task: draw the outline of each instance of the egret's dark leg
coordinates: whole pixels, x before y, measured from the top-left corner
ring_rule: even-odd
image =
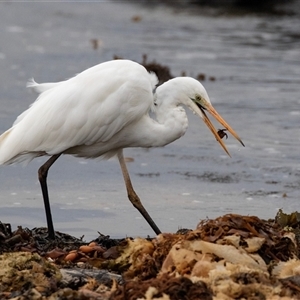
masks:
[[[49,198],[47,184],[47,177],[49,168],[52,166],[55,161],[59,158],[61,154],[57,154],[50,157],[50,159],[46,161],[46,163],[41,166],[38,171],[38,176],[40,183],[42,191],[43,196],[46,215],[48,231],[48,237],[51,239],[55,239],[55,235],[50,206]]]
[[[123,175],[127,191],[129,200],[138,211],[142,214],[145,219],[149,224],[156,234],[160,234],[161,232],[160,230],[150,216],[142,204],[138,196],[134,190],[132,185],[128,171],[126,165],[123,154],[123,150],[118,153],[118,157],[121,168]]]

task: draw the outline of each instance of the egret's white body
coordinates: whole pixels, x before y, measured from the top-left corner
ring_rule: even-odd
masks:
[[[120,61],[116,60],[98,65],[87,70],[68,80],[56,83],[37,84],[33,82],[28,85],[40,94],[37,100],[24,112],[16,120],[12,128],[3,134],[0,143],[0,164],[30,160],[36,156],[47,154],[69,153],[85,157],[98,157],[104,155],[111,156],[115,154],[118,149],[130,146],[137,147],[146,147],[167,144],[159,140],[153,129],[160,125],[148,117],[148,113],[153,104],[153,91],[157,82],[156,76],[147,72],[141,65],[126,60]]]
[[[218,114],[211,105],[209,98],[206,91],[199,81],[188,77],[179,77],[168,81],[156,89],[157,79],[154,74],[149,74],[143,66],[128,60],[116,60],[97,65],[84,71],[72,78],[62,82],[38,84],[33,81],[27,85],[40,94],[36,101],[24,112],[18,117],[12,127],[0,136],[0,164],[9,164],[22,161],[29,161],[38,156],[47,155],[56,157],[47,166],[44,181],[46,186],[46,178],[48,169],[61,154],[69,154],[89,158],[118,156],[129,195],[133,191],[122,153],[122,149],[128,147],[157,147],[166,145],[179,138],[187,131],[188,121],[185,111],[180,105],[185,105],[201,117],[209,127],[223,148],[228,153],[225,146],[207,117],[204,110],[208,111],[219,120],[221,124],[241,142],[235,132]],[[150,109],[155,112],[155,119],[149,116]]]

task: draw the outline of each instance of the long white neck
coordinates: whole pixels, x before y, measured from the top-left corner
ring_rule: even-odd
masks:
[[[188,127],[188,121],[186,113],[182,106],[175,105],[171,103],[166,103],[156,108],[156,121],[158,122],[153,124],[150,135],[148,137],[152,139],[152,146],[163,146],[168,144],[174,141],[184,135]]]
[[[130,140],[131,146],[142,147],[158,147],[166,145],[181,137],[186,131],[188,127],[188,121],[186,113],[184,109],[180,104],[186,104],[183,96],[184,94],[182,89],[177,86],[174,89],[174,84],[172,80],[157,88],[155,96],[155,117],[152,119],[146,116],[140,120],[140,122],[131,128],[131,132],[134,131],[131,135],[135,141]]]
[[[205,98],[208,99],[207,93],[200,83],[196,80],[188,77],[179,77],[172,79],[158,87],[154,96],[155,102],[155,117],[153,119],[146,115],[138,121],[125,128],[114,137],[117,145],[125,147],[158,147],[166,145],[181,137],[186,131],[188,127],[188,121],[186,113],[182,105],[192,110],[202,118],[201,112],[192,99],[194,99],[195,95],[200,94]]]

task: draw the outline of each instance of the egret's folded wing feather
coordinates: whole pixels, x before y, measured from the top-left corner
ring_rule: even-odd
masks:
[[[129,72],[125,60],[124,67],[115,68],[113,64],[109,64],[103,67],[104,64],[94,67],[93,71],[86,71],[66,81],[60,83],[42,92],[38,98],[27,111],[20,115],[10,130],[6,132],[5,137],[0,138],[0,163],[12,163],[21,155],[25,160],[27,152],[32,159],[32,153],[37,153],[37,157],[43,153],[51,155],[61,153],[70,148],[82,145],[91,145],[97,143],[107,143],[116,133],[129,124],[138,120],[149,111],[153,101],[152,89],[153,85],[149,75],[144,68],[137,64],[132,66]]]

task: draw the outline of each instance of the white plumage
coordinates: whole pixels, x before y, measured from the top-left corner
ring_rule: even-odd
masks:
[[[97,157],[115,148],[106,146],[104,150],[99,147],[85,147],[98,143],[102,144],[108,141],[125,127],[132,123],[138,121],[147,114],[153,103],[152,91],[156,83],[155,76],[148,73],[141,65],[126,61],[113,61],[98,65],[85,71],[70,79],[59,83],[48,83],[40,84],[32,83],[28,86],[32,88],[37,92],[41,93],[37,100],[23,113],[16,120],[13,127],[6,132],[0,143],[0,163],[11,163],[22,160],[30,160],[36,156],[43,154],[51,155],[63,152],[70,148],[77,146],[84,146],[77,149],[79,155],[87,157]]]
[[[187,116],[181,104],[187,106],[203,119],[225,151],[229,154],[224,144],[206,115],[205,110],[209,112],[230,132],[242,143],[240,139],[230,126],[219,115],[212,106],[206,91],[199,81],[188,77],[179,77],[168,81],[156,89],[157,79],[154,74],[149,74],[144,67],[134,62],[126,60],[116,60],[100,64],[86,70],[72,78],[58,83],[47,83],[39,84],[32,80],[27,86],[39,94],[37,100],[24,112],[17,118],[12,127],[0,136],[0,164],[9,164],[22,161],[27,162],[38,156],[47,155],[56,157],[46,167],[43,165],[39,171],[40,181],[46,183],[47,171],[57,158],[62,154],[69,154],[88,158],[103,157],[107,158],[117,154],[120,162],[129,196],[131,202],[137,207],[158,234],[159,230],[150,217],[145,216],[146,212],[142,212],[143,208],[137,206],[141,205],[140,201],[132,198],[138,198],[132,187],[122,154],[122,149],[128,147],[154,147],[163,146],[181,137],[185,132],[188,126]],[[151,109],[155,111],[155,120],[148,115]],[[44,200],[46,205],[45,195],[43,190]],[[47,215],[48,227],[50,221]],[[46,168],[46,173],[41,169]]]

